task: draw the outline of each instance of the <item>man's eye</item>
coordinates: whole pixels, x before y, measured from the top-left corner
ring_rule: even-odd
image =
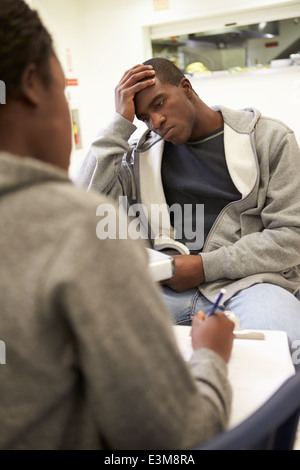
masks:
[[[156,107],[157,109],[163,106],[164,102],[164,100],[160,101],[160,102],[156,104]]]

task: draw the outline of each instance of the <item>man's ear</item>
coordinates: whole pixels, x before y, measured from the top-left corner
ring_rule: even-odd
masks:
[[[193,90],[192,86],[189,80],[185,77],[181,79],[180,85],[181,86],[188,97],[192,96]]]
[[[37,106],[40,102],[41,98],[42,86],[41,79],[38,73],[37,68],[35,64],[32,63],[27,66],[22,75],[21,79],[21,83],[20,92],[21,98],[25,99],[30,105]]]

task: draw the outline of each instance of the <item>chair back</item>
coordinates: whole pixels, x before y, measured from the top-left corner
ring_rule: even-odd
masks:
[[[299,422],[300,410],[300,373],[296,373],[285,381],[281,386],[263,405],[241,423],[234,427],[197,446],[192,450],[292,450],[294,447],[297,430]]]

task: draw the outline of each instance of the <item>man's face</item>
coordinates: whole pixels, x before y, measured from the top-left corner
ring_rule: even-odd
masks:
[[[51,81],[49,86],[45,90],[42,108],[41,112],[44,117],[44,122],[43,131],[41,137],[41,145],[40,158],[61,168],[67,170],[69,166],[72,147],[72,131],[70,111],[65,94],[65,77],[61,66],[56,56],[54,54],[50,59],[50,67]]]
[[[196,116],[194,108],[188,96],[188,90],[191,90],[188,80],[183,79],[179,85],[175,86],[161,82],[156,78],[155,84],[144,89],[136,94],[135,101],[136,117],[146,123],[147,127],[162,137],[167,141],[171,142],[175,145],[181,145],[190,139],[196,122]]]

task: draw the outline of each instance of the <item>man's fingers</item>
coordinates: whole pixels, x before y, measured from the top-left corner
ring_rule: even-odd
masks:
[[[122,86],[130,87],[136,84],[142,80],[148,78],[150,79],[154,77],[155,73],[152,67],[150,66],[137,66],[127,71],[123,76],[118,85],[118,87],[124,87]]]
[[[200,310],[194,317],[196,319],[200,321],[201,321],[205,320],[205,316],[204,312]]]
[[[152,66],[138,64],[125,72],[122,78],[115,89],[115,108],[117,112],[129,121],[133,122],[135,115],[135,109],[134,100],[136,93],[152,85],[156,82],[154,77],[155,73]]]

